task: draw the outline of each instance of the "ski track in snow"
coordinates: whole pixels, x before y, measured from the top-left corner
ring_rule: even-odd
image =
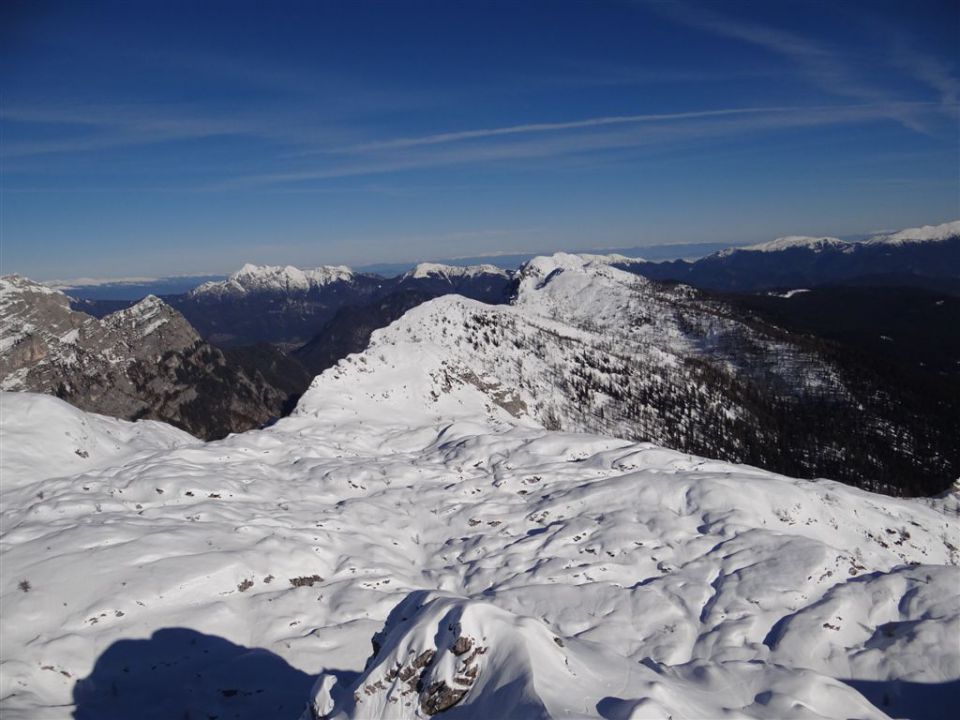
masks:
[[[445,718],[884,717],[884,711],[932,716],[960,677],[960,569],[957,494],[938,500],[906,500],[871,494],[829,481],[805,481],[605,436],[547,431],[527,416],[515,417],[490,398],[491,378],[451,383],[449,351],[433,342],[406,339],[405,324],[465,301],[440,298],[375,335],[371,347],[318,377],[292,416],[271,427],[204,444],[160,423],[129,423],[80,412],[53,398],[16,392],[2,394],[2,562],[3,641],[0,704],[4,718],[201,718],[420,717],[460,694]]]

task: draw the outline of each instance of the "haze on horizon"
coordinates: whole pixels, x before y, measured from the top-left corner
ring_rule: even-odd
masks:
[[[960,217],[960,5],[951,0],[826,2],[676,1],[473,3],[32,2],[12,0],[0,8],[0,162],[0,270],[42,279],[230,272],[244,263],[364,265],[496,253],[706,242],[747,243],[789,234],[849,235],[942,222]]]

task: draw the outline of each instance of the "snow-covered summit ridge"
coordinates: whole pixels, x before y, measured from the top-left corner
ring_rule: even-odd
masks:
[[[348,266],[324,266],[308,269],[300,269],[290,265],[284,266],[255,265],[247,262],[240,270],[230,275],[226,280],[205,282],[190,293],[195,296],[210,295],[238,295],[257,292],[304,292],[336,282],[349,282],[356,276]]]
[[[628,263],[643,262],[642,258],[633,258],[618,254],[601,255],[586,253],[578,253],[558,252],[551,255],[544,255],[535,257],[522,264],[519,270],[520,278],[544,279],[557,272],[569,270],[581,273],[598,275],[607,274],[602,268],[609,268],[614,265]]]
[[[18,274],[0,275],[0,303],[6,304],[12,301],[14,295],[25,293],[35,293],[41,295],[62,295],[68,303],[69,300],[63,293],[56,289],[49,287],[44,284],[36,282]]]
[[[960,220],[937,225],[905,229],[894,233],[877,235],[859,242],[845,241],[836,237],[824,236],[806,236],[798,235],[781,237],[771,241],[745,246],[734,247],[722,250],[708,257],[725,258],[737,253],[767,253],[780,252],[798,249],[805,249],[815,252],[834,250],[845,251],[853,251],[860,247],[867,247],[881,245],[902,245],[914,243],[942,241],[960,237]]]
[[[910,243],[921,242],[941,241],[953,238],[960,237],[960,219],[938,225],[929,225],[916,228],[905,229],[895,233],[878,235],[867,240],[864,244],[877,245],[881,244],[890,245],[901,245]]]
[[[198,342],[200,337],[179,312],[161,299],[154,295],[149,295],[128,308],[123,309],[106,316],[102,321],[105,325],[118,329],[127,328],[129,332],[135,333],[138,337],[143,338],[157,331],[170,323],[176,324],[178,332],[185,332]]]
[[[455,279],[472,278],[482,275],[494,275],[502,277],[509,277],[510,273],[506,270],[491,264],[484,264],[469,266],[459,266],[428,262],[418,264],[410,270],[403,274],[403,278],[422,279],[428,278]]]
[[[774,240],[758,244],[725,250],[720,252],[721,255],[728,255],[733,252],[778,252],[800,248],[818,251],[830,248],[840,248],[847,247],[851,244],[838,238],[826,236],[821,237],[803,236],[785,236]]]

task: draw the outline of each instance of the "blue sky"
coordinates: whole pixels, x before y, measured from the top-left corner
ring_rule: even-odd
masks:
[[[2,271],[48,278],[227,272],[247,262],[302,265],[387,262],[507,252],[620,247],[679,242],[753,242],[788,234],[852,234],[958,219],[960,199],[960,5],[957,1],[729,2],[686,0],[671,2],[222,2],[10,2],[0,9],[0,86],[2,102]]]

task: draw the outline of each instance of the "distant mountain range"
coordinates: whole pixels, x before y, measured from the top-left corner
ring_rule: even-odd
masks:
[[[876,236],[860,242],[849,242],[830,237],[785,237],[767,243],[723,250],[691,262],[680,260],[658,263],[643,261],[624,263],[623,268],[651,279],[681,282],[705,289],[746,292],[778,288],[807,288],[818,285],[846,283],[914,286],[960,293],[960,220],[944,224],[910,229],[895,233]]]
[[[719,251],[698,261],[655,263],[618,254],[539,257],[512,271],[488,264],[469,267],[424,263],[390,279],[344,267],[245,266],[225,279],[209,280],[187,292],[140,301],[75,300],[17,276],[4,279],[4,343],[0,357],[0,381],[5,389],[37,390],[62,396],[80,407],[127,418],[157,417],[208,438],[259,425],[288,412],[313,378],[367,347],[380,327],[446,344],[452,318],[466,350],[463,376],[491,391],[491,401],[517,409],[547,426],[608,433],[802,476],[824,475],[885,492],[915,494],[941,489],[960,472],[960,345],[946,329],[960,324],[960,302],[949,289],[960,282],[960,221],[851,242],[829,237],[785,237],[763,244]],[[436,298],[455,295],[464,299],[440,305],[446,315],[420,313],[416,308]],[[154,316],[163,321],[154,327],[140,319]]]
[[[271,342],[291,350],[308,342],[343,308],[370,304],[400,292],[415,292],[427,297],[456,293],[486,302],[505,302],[509,297],[512,274],[495,266],[487,265],[467,268],[429,263],[419,265],[395,279],[354,272],[345,267],[323,267],[306,270],[291,267],[247,265],[223,281],[206,283],[186,294],[165,298],[176,308],[211,342],[224,346],[246,345],[258,342]]]

